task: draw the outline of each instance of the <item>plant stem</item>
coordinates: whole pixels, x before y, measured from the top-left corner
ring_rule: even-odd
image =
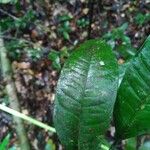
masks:
[[[89,6],[89,20],[88,33],[88,39],[92,38],[91,37],[91,27],[93,20],[93,12],[94,4],[94,0],[89,0],[88,6],[89,4],[88,8]]]
[[[110,148],[105,145],[101,144],[101,149],[104,150],[110,150],[108,149]]]
[[[6,91],[9,98],[10,106],[15,110],[20,111],[20,107],[19,102],[17,95],[15,84],[13,80],[12,79],[12,71],[10,62],[8,57],[7,56],[7,51],[5,47],[4,48],[4,43],[2,38],[0,38],[0,52],[1,68],[4,80],[6,83]],[[14,124],[15,122],[15,127],[18,137],[21,149],[22,150],[30,150],[30,148],[28,140],[24,126],[24,125],[21,119],[14,116],[13,115]]]
[[[26,115],[12,109],[8,107],[1,104],[0,105],[0,109],[14,116],[18,117],[27,121],[35,125],[45,129],[46,130],[51,131],[49,132],[54,132],[55,133],[56,132],[55,128],[49,126],[41,122]]]

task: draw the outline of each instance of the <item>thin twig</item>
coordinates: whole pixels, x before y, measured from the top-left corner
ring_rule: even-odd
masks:
[[[2,35],[0,33],[0,38],[11,40],[17,40],[22,41],[31,45],[35,45],[36,44],[31,41],[24,39],[20,39],[19,37],[19,39],[15,37],[13,37]]]
[[[17,20],[19,21],[20,19],[15,16],[14,16],[6,11],[2,9],[0,9],[0,13],[1,12],[6,15],[7,15],[12,18],[12,19]]]
[[[103,9],[102,0],[97,0],[98,7],[99,9],[99,13],[102,12]]]

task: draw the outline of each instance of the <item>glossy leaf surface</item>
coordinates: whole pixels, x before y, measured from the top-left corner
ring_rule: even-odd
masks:
[[[67,150],[93,150],[100,149],[99,139],[100,141],[100,135],[104,133],[108,127],[111,119],[114,104],[116,97],[118,82],[118,66],[114,56],[110,47],[106,43],[99,40],[90,40],[81,45],[77,50],[75,50],[65,64],[58,82],[56,93],[54,113],[54,123],[59,137],[62,143]]]
[[[122,82],[119,89],[116,104],[115,103],[114,117],[116,129],[116,134],[118,138],[122,138],[123,139],[131,137],[148,132],[150,132],[150,35],[145,42],[140,50],[140,52],[130,63],[127,69]]]

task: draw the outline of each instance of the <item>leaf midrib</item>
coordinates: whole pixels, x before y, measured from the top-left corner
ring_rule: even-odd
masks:
[[[83,114],[82,109],[83,108],[82,99],[84,98],[85,94],[85,90],[87,86],[87,83],[90,69],[91,65],[91,61],[93,56],[92,53],[93,50],[90,50],[89,53],[89,61],[87,63],[87,67],[88,65],[87,69],[86,76],[84,80],[83,93],[82,95],[80,105],[81,103],[81,112],[79,117],[79,121],[78,128],[79,129],[78,132],[78,148],[80,148],[79,142],[80,144],[79,140],[80,142],[80,133],[81,131],[80,124],[82,120],[82,112]]]

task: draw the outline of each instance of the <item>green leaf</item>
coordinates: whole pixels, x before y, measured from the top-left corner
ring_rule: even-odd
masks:
[[[136,150],[137,141],[135,137],[134,138],[130,138],[125,141],[125,150]]]
[[[122,24],[119,28],[120,30],[124,32],[128,27],[128,23],[126,23]]]
[[[69,33],[64,31],[63,34],[65,40],[69,40],[70,38],[69,34],[67,34]]]
[[[0,142],[0,150],[6,150],[9,143],[10,135],[9,133],[4,139],[2,142],[1,144]]]
[[[128,60],[132,58],[136,55],[137,52],[136,51],[131,45],[127,44],[123,45],[124,44],[116,46],[115,50],[126,60]]]
[[[53,50],[49,53],[48,57],[52,62],[52,67],[55,69],[60,70],[61,68],[60,57],[58,52]]]
[[[125,62],[127,63],[121,64],[119,66],[119,82],[118,87],[119,87],[122,81],[125,74],[126,70],[130,64],[130,61]]]
[[[111,47],[104,42],[99,40],[90,40],[81,45],[79,48],[77,48],[67,60],[61,73],[56,92],[55,104],[54,113],[54,123],[59,137],[63,145],[69,150],[95,150],[100,149],[100,140],[99,142],[100,135],[104,134],[109,126],[112,114],[113,107],[115,102],[118,83],[118,66],[112,51]]]
[[[150,36],[149,36],[142,47],[141,46],[140,52],[130,63],[127,69],[122,82],[118,91],[118,97],[115,106],[114,113],[114,117],[116,129],[116,136],[123,139],[127,138],[146,133],[146,132],[150,132],[150,80]]]
[[[136,24],[141,26],[142,25],[145,23],[148,23],[146,22],[150,21],[150,13],[142,14],[143,13],[138,13],[136,17],[135,18],[135,22]]]
[[[99,137],[100,144],[99,142],[99,144],[101,149],[98,150],[110,150],[111,145],[110,142],[107,141],[105,137],[105,135],[104,137],[103,135]]]
[[[50,139],[46,142],[45,149],[43,150],[56,150],[56,146],[55,145],[51,139]]]
[[[69,21],[69,20],[73,19],[73,16],[69,14],[65,14],[61,16],[58,16],[58,20],[61,22]]]

